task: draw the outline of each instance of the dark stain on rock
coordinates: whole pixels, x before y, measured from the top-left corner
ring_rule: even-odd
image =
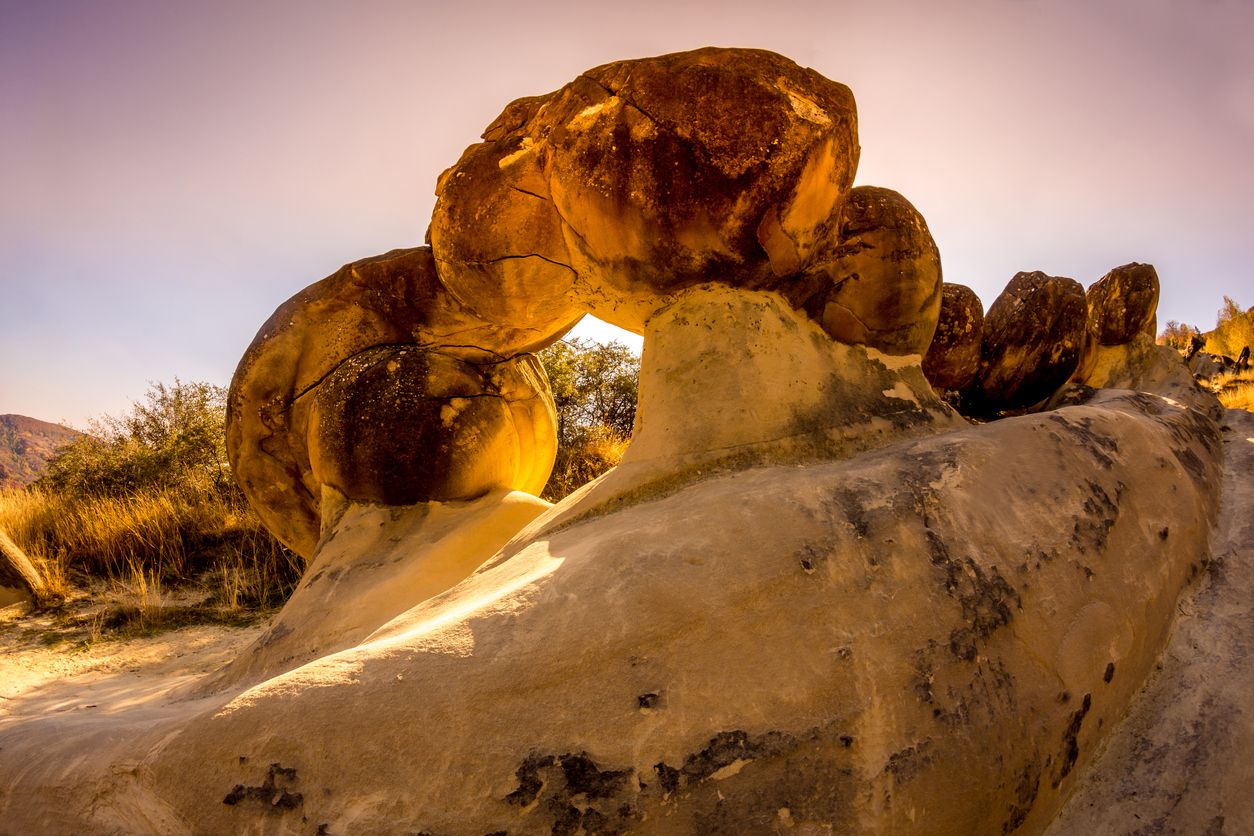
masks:
[[[1072,420],[1058,414],[1054,414],[1048,419],[1056,424],[1091,454],[1104,469],[1110,469],[1114,464],[1113,454],[1118,453],[1118,444],[1115,438],[1093,428],[1096,422],[1090,417],[1082,417]]]
[[[660,699],[659,693],[655,692],[650,692],[637,696],[638,707],[642,709],[652,709],[658,706]]]
[[[637,817],[631,798],[623,798],[624,794],[633,795],[635,790],[631,785],[632,770],[601,769],[586,752],[557,755],[532,751],[521,763],[515,773],[519,786],[504,798],[510,804],[526,807],[538,801],[539,807],[551,820],[551,834],[612,834],[624,832]]]
[[[1090,479],[1085,481],[1087,493],[1081,507],[1082,514],[1077,517],[1074,523],[1071,541],[1081,553],[1087,553],[1090,547],[1099,552],[1104,551],[1111,530],[1119,518],[1119,502],[1125,487],[1120,482],[1116,487],[1115,494],[1113,498],[1101,484]]]
[[[985,640],[997,629],[1010,623],[1013,616],[1011,605],[1021,607],[1021,597],[1001,575],[995,566],[990,566],[987,571],[969,557],[958,559],[953,557],[944,541],[930,528],[925,530],[932,564],[944,572],[946,592],[960,603],[965,624],[951,632],[949,639],[950,650],[957,658],[969,661],[976,659],[978,642]]]
[[[739,760],[750,761],[760,758],[784,753],[796,747],[798,742],[795,737],[781,732],[770,732],[754,737],[742,730],[720,732],[701,750],[687,756],[683,765],[677,769],[663,762],[654,766],[663,789],[668,795],[684,787],[700,783],[724,768]]]
[[[930,738],[916,744],[893,753],[889,758],[884,769],[885,773],[891,774],[900,785],[912,780],[934,761],[931,753],[932,743]]]
[[[1016,801],[1011,804],[1007,812],[1007,817],[1003,823],[1002,834],[1008,834],[1019,828],[1027,818],[1038,795],[1042,774],[1041,766],[1033,760],[1014,774]]]
[[[245,801],[257,801],[269,809],[284,812],[295,809],[303,803],[303,797],[301,793],[290,792],[287,788],[279,785],[280,779],[285,784],[297,780],[297,770],[293,768],[283,768],[280,763],[274,763],[269,766],[265,780],[260,786],[246,786],[242,784],[236,784],[223,799],[223,803],[231,807]]]
[[[1103,681],[1108,684],[1113,680],[1115,670],[1115,666],[1113,662],[1109,662],[1105,670],[1103,677]]]
[[[1063,736],[1063,745],[1061,759],[1061,765],[1058,775],[1052,780],[1052,787],[1056,789],[1072,770],[1079,756],[1078,736],[1083,722],[1092,705],[1091,694],[1084,694],[1081,707],[1073,714],[1070,722]]]

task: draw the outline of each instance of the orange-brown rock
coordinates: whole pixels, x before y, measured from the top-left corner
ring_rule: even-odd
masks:
[[[984,313],[982,302],[974,291],[964,285],[944,283],[936,330],[922,362],[924,375],[937,391],[957,391],[966,388],[973,380],[978,369],[983,331]]]
[[[1100,345],[1108,346],[1127,344],[1139,333],[1148,333],[1154,337],[1155,315],[1159,297],[1159,280],[1153,265],[1132,262],[1115,268],[1089,288],[1086,295],[1089,309],[1089,327]]]
[[[492,322],[554,328],[581,309],[638,332],[666,293],[713,280],[760,288],[804,270],[823,241],[831,237],[853,177],[858,155],[855,105],[850,89],[773,53],[757,50],[708,48],[595,67],[553,94],[514,101],[438,182],[437,202],[429,234],[443,281],[458,300]]]
[[[990,307],[984,321],[980,363],[974,383],[964,394],[964,404],[974,413],[987,415],[1030,407],[1048,398],[1070,379],[1080,359],[1087,319],[1087,306],[1083,287],[1073,279],[1051,276],[1038,271],[1018,273]]]
[[[934,335],[941,302],[941,269],[939,253],[922,216],[902,195],[889,189],[863,186],[852,190],[842,212],[842,236],[820,252],[803,282],[816,282],[818,290],[805,304],[807,310],[835,340],[848,344],[862,344],[893,355],[924,354]]]
[[[337,449],[340,456],[351,455],[352,445],[334,445],[327,429],[319,430],[310,418],[316,389],[349,359],[381,346],[417,346],[476,364],[494,363],[552,340],[557,334],[530,329],[525,323],[507,327],[486,322],[456,301],[440,283],[428,247],[394,251],[348,264],[329,277],[310,286],[281,305],[259,331],[238,365],[228,397],[227,451],[241,487],[267,527],[288,546],[308,559],[317,544],[321,523],[322,483],[311,468],[310,438],[318,439],[324,473],[342,473],[329,465],[328,450]],[[411,438],[426,402],[398,403],[391,403],[390,425],[373,428],[375,434],[394,433],[396,446]],[[533,463],[520,469],[548,471],[555,449],[551,431],[533,427],[535,437],[548,440],[529,447]],[[339,484],[365,490],[364,500],[382,494],[407,495],[408,490],[387,478],[375,485],[337,476]],[[336,382],[363,398],[365,390],[344,379],[344,372]],[[547,382],[530,375],[541,398],[547,398]],[[379,396],[399,396],[384,387]],[[544,423],[542,411],[529,413]],[[345,461],[340,467],[359,470]],[[413,396],[413,380],[405,391]]]
[[[309,424],[309,454],[313,479],[350,499],[403,506],[419,502],[470,500],[497,489],[522,490],[537,495],[543,488],[551,461],[555,417],[543,370],[533,354],[489,362],[472,362],[429,349],[412,346],[382,346],[352,355],[340,364],[315,390]]]

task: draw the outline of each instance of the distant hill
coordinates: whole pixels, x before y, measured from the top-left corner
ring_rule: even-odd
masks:
[[[57,447],[80,434],[63,426],[19,415],[0,415],[0,488],[20,487],[29,484],[37,479],[44,473],[48,459]]]

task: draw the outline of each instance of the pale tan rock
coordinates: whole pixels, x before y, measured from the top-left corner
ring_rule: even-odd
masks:
[[[955,429],[930,419],[912,384],[929,391],[916,364],[825,341],[839,353],[822,354],[823,333],[773,294],[743,294],[744,324],[721,339],[760,361],[745,384],[784,380],[765,394],[750,388],[691,417],[742,426],[705,433],[643,418],[640,466],[709,459],[704,475],[689,468],[611,497],[586,489],[543,514],[464,581],[402,613],[358,644],[246,689],[152,708],[111,706],[93,715],[47,715],[0,723],[0,817],[16,830],[298,833],[324,823],[328,832],[546,833],[557,827],[679,833],[744,832],[781,826],[848,832],[909,832],[923,822],[935,833],[1038,833],[1047,825],[1155,663],[1172,623],[1178,594],[1199,571],[1213,520],[1218,482],[1218,431],[1204,415],[1144,393],[1105,392],[1086,405]],[[777,445],[789,411],[773,401],[756,413],[761,394],[795,397],[799,416],[823,398],[788,381],[805,368],[816,387],[863,380],[847,413],[855,443],[844,449],[820,425],[799,433],[807,442]],[[681,355],[660,353],[650,379],[666,381],[674,408],[702,403],[708,382],[742,364],[711,357],[720,339],[711,334]],[[400,556],[391,534],[438,545],[437,532],[351,505],[340,518],[346,534],[381,544],[353,565]],[[646,354],[663,333],[697,335],[730,290],[687,296],[657,317]],[[878,412],[896,400],[905,420],[878,433]],[[864,352],[863,365],[828,365]],[[875,388],[898,374],[890,394]]]
[[[536,320],[556,326],[574,310],[585,310],[636,332],[669,293],[714,279],[738,286],[762,287],[800,272],[835,229],[858,159],[855,106],[850,89],[775,54],[758,50],[709,48],[595,67],[553,94],[513,102],[441,179],[429,236],[445,283],[456,297],[489,320],[510,323]]]
[[[1248,709],[1254,685],[1254,517],[1248,511],[1254,504],[1254,415],[1245,410],[1227,410],[1222,428],[1226,456],[1220,516],[1212,544],[1212,565],[1197,589],[1178,604],[1179,621],[1155,674],[1133,702],[1126,718],[1111,734],[1096,762],[1079,776],[1077,789],[1048,831],[1051,836],[1085,836],[1096,833],[1125,833],[1148,827],[1162,833],[1254,833],[1254,806],[1248,789],[1254,782],[1254,767],[1248,755],[1254,745],[1254,717]]]
[[[924,375],[937,391],[959,391],[970,385],[978,369],[983,328],[984,310],[979,297],[967,286],[945,282],[942,287],[942,297],[936,331],[923,359],[922,366]]]
[[[429,248],[395,251],[349,264],[331,276],[303,290],[278,308],[257,334],[235,372],[228,399],[227,450],[240,485],[268,528],[290,548],[309,559],[320,536],[322,483],[312,469],[311,456],[320,457],[320,471],[354,499],[402,501],[467,498],[460,486],[452,496],[417,495],[407,483],[410,474],[397,474],[385,484],[368,484],[341,471],[363,470],[351,460],[353,442],[335,438],[311,416],[318,388],[331,377],[341,391],[354,386],[343,364],[381,346],[410,346],[442,364],[490,370],[477,391],[462,387],[461,396],[503,391],[491,378],[507,375],[508,418],[500,418],[517,429],[517,478],[507,486],[533,490],[544,482],[556,450],[553,419],[542,414],[552,408],[546,382],[536,375],[533,362],[508,359],[558,336],[530,328],[524,322],[507,328],[483,320],[453,300],[438,279]],[[402,451],[410,459],[420,455],[419,448],[404,446],[417,440],[406,424],[417,420],[424,404],[416,402],[411,416],[384,383],[379,396],[390,395],[388,422],[359,428],[389,448],[371,461]],[[527,366],[532,372],[492,372],[493,363],[502,369]],[[324,404],[317,414],[335,413],[335,407]],[[410,380],[408,396],[422,398]],[[498,485],[499,480],[489,480],[483,491]],[[356,392],[369,403],[370,392]],[[535,391],[520,392],[519,382]]]
[[[821,276],[818,291],[804,306],[833,339],[849,344],[861,344],[894,355],[924,354],[933,340],[941,305],[942,287],[940,255],[923,218],[906,199],[893,190],[864,186],[852,189],[841,213],[841,235],[817,254],[807,282]]]

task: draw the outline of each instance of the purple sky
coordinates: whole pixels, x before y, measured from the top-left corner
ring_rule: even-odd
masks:
[[[956,2],[614,2],[438,4],[370,2],[3,2],[0,6],[0,410],[82,425],[89,416],[121,412],[154,381],[208,380],[225,384],[255,330],[282,300],[350,260],[421,242],[430,215],[435,180],[512,98],[551,91],[597,63],[709,45],[771,48],[852,87],[859,105],[862,157],[857,182],[900,190],[923,212],[940,247],[946,279],[971,285],[988,305],[1016,271],[1038,269],[1092,283],[1112,267],[1133,260],[1155,263],[1164,286],[1158,317],[1211,326],[1224,294],[1254,305],[1254,4],[1246,0],[963,0]]]

